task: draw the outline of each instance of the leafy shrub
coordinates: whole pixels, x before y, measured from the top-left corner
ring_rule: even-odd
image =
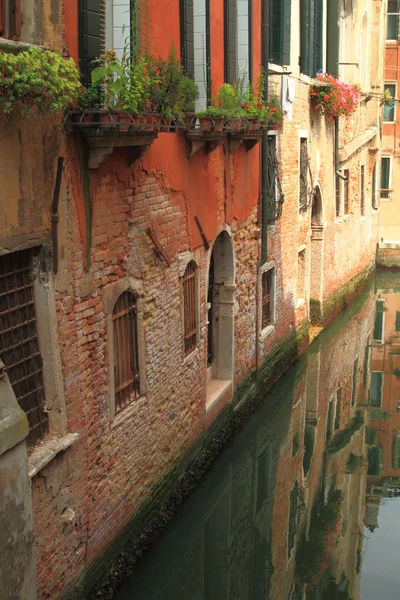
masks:
[[[78,96],[82,91],[79,72],[73,59],[65,59],[55,52],[43,51],[38,48],[31,48],[16,54],[11,54],[0,51],[0,110],[4,113],[8,114],[18,107],[25,114],[30,113],[37,109],[41,113],[53,112],[76,106]]]

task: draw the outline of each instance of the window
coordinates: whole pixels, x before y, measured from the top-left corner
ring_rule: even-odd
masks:
[[[225,82],[232,84],[236,83],[238,78],[237,75],[237,53],[238,35],[237,12],[237,0],[225,0],[224,5],[224,34],[225,56]]]
[[[273,323],[273,301],[274,279],[274,268],[262,273],[262,329]]]
[[[339,217],[340,215],[341,196],[340,193],[340,178],[336,173],[335,178],[335,211],[336,217]]]
[[[387,26],[386,39],[391,40],[397,40],[399,36],[399,4],[398,0],[388,0]]]
[[[191,261],[187,266],[184,274],[183,281],[184,318],[184,331],[185,355],[189,354],[196,348],[197,340],[197,296],[196,273],[196,265],[194,261]]]
[[[337,389],[336,396],[336,407],[335,416],[334,429],[336,430],[340,428],[341,414],[342,393],[342,391],[341,387]]]
[[[348,214],[349,212],[349,190],[350,174],[349,170],[344,170],[345,181],[343,183],[343,193],[344,199],[343,197],[344,203],[344,207],[343,205],[344,210],[344,214]]]
[[[376,161],[375,161],[372,172],[372,206],[373,210],[378,208],[377,199],[377,165]]]
[[[382,394],[383,376],[383,372],[372,372],[371,375],[370,398],[370,406],[377,407],[381,407],[382,401]]]
[[[252,29],[251,25],[252,15],[252,0],[237,0],[238,20],[238,47],[237,51],[238,57],[238,77],[240,82],[245,87],[252,78]]]
[[[379,343],[383,343],[384,339],[384,320],[385,304],[385,300],[376,300],[376,309],[374,326],[373,337],[374,341]]]
[[[194,0],[180,0],[181,35],[181,56],[182,64],[187,75],[194,78]]]
[[[21,407],[27,415],[29,426],[29,442],[33,443],[42,437],[48,430],[48,415],[45,411],[45,398],[42,369],[42,359],[39,347],[32,273],[33,252],[29,250],[24,250],[0,257],[0,357],[5,364],[7,373],[17,399]]]
[[[268,223],[272,223],[276,221],[281,217],[282,211],[282,206],[284,197],[282,191],[279,173],[278,148],[278,136],[274,133],[268,133],[267,140],[267,150],[268,156],[266,178],[266,188],[265,192],[267,199]]]
[[[0,0],[0,37],[5,37],[11,39],[19,39],[21,31],[21,15],[20,0]]]
[[[302,137],[300,140],[299,182],[299,208],[301,212],[307,210],[308,203],[309,183],[308,175],[309,167],[308,146],[308,142],[307,138]]]
[[[400,312],[398,311],[396,311],[396,322],[395,326],[396,332],[400,332]]]
[[[300,68],[301,72],[312,77],[323,68],[323,0],[301,0],[300,5]]]
[[[270,50],[269,54],[272,62],[279,65],[290,65],[290,48],[291,26],[291,0],[269,0],[270,26]]]
[[[361,165],[360,170],[360,211],[362,216],[365,215],[365,165]]]
[[[297,297],[298,301],[305,299],[305,286],[306,264],[306,250],[304,249],[298,253],[298,269],[297,292]]]
[[[137,315],[137,308],[136,299],[132,293],[128,290],[120,295],[115,305],[112,316],[113,326],[114,345],[113,349],[114,367],[115,405],[115,412],[119,412],[124,408],[134,399],[140,395],[139,363],[138,350]]]
[[[391,95],[390,96],[393,100],[393,101],[386,100],[384,104],[383,118],[384,122],[395,122],[395,104],[394,99],[396,98],[396,84],[384,84],[384,92]]]
[[[380,196],[381,199],[389,199],[390,188],[391,182],[391,157],[381,157],[381,170],[380,189],[381,187]]]

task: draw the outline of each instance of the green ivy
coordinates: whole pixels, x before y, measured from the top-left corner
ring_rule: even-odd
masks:
[[[76,105],[78,95],[82,92],[79,72],[73,59],[65,59],[55,52],[49,51],[44,51],[34,47],[16,54],[11,54],[0,51],[0,111],[6,114],[11,113],[15,108],[19,108],[23,114],[31,113],[36,110],[42,113],[54,112],[67,109]]]

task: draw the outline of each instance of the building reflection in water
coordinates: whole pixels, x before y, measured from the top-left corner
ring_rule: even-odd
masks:
[[[157,541],[150,553],[125,582],[116,596],[118,600],[278,600],[341,598],[359,599],[360,574],[362,558],[364,505],[367,473],[366,414],[371,379],[369,373],[370,347],[374,326],[375,297],[372,291],[366,294],[363,302],[353,306],[315,340],[310,349],[267,395],[261,407],[224,451],[205,481],[201,483],[174,522]]]
[[[368,469],[365,512],[366,539],[367,538],[366,566],[363,576],[363,587],[365,597],[372,598],[374,594],[382,591],[382,581],[384,581],[383,591],[385,599],[398,598],[398,565],[400,558],[398,535],[400,528],[400,500],[394,500],[400,497],[400,274],[391,272],[377,274],[376,285],[377,290],[376,303],[376,313],[373,331],[369,420],[366,436],[368,451]],[[375,555],[382,550],[386,553],[387,559]],[[397,536],[391,541],[390,536],[397,528]],[[385,540],[382,548],[382,535]],[[379,533],[378,528],[384,530]]]

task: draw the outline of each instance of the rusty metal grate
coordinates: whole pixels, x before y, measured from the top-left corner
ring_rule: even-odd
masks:
[[[115,392],[115,400],[116,412],[120,411],[128,405],[131,401],[140,395],[140,386],[138,352],[137,317],[137,306],[135,296],[129,291],[125,291],[118,299],[114,308],[112,319],[113,319],[114,339],[114,370]]]
[[[272,323],[272,300],[273,278],[273,271],[272,269],[262,274],[262,327],[263,329]]]
[[[183,281],[184,303],[184,328],[185,350],[185,354],[187,355],[195,349],[197,341],[197,330],[196,307],[196,265],[194,261],[191,261],[187,266],[184,275]]]
[[[48,430],[48,419],[47,414],[44,410],[45,400],[42,370],[42,362],[37,333],[33,285],[31,275],[32,251],[24,250],[0,257],[0,357],[6,366],[6,370],[15,394],[21,407],[27,415],[30,431],[28,441],[33,443],[42,437]]]

